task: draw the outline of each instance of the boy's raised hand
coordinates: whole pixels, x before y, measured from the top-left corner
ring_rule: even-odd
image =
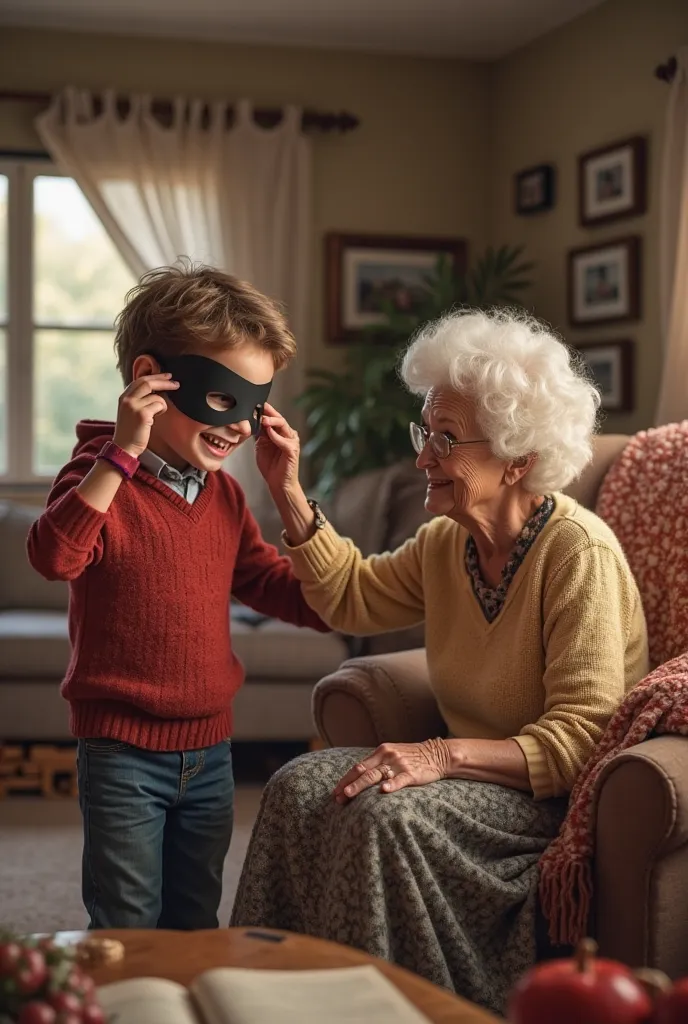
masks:
[[[113,441],[134,457],[138,459],[148,445],[155,416],[167,410],[167,403],[160,392],[174,390],[179,387],[178,382],[172,380],[170,372],[138,377],[125,390],[120,397],[118,405],[118,412]]]
[[[272,493],[287,492],[299,487],[298,473],[300,452],[300,443],[298,433],[290,427],[285,418],[270,403],[265,403],[261,420],[261,431],[255,445],[257,466]]]

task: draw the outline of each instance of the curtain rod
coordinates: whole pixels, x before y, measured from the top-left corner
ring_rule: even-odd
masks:
[[[672,56],[663,64],[658,65],[655,69],[655,77],[664,82],[671,83],[675,76],[677,69],[677,60],[675,56]]]
[[[332,113],[306,109],[302,113],[302,127],[304,131],[331,132],[348,132],[358,127],[360,123],[358,117],[346,112]],[[0,90],[0,101],[29,103],[47,106],[53,97],[48,93],[24,91]],[[253,113],[257,124],[265,128],[275,127],[282,120],[283,112],[280,108],[256,108]],[[172,123],[173,105],[171,100],[155,98],[151,103],[151,111],[164,127]],[[119,115],[125,117],[129,109],[129,102],[126,97],[118,97],[116,102]],[[97,115],[102,109],[102,102],[97,96],[94,101],[94,110]],[[211,107],[207,102],[204,108],[203,123],[207,123]],[[228,111],[228,124],[231,124],[233,111],[230,107]]]

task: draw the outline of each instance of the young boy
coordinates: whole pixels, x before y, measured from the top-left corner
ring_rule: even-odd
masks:
[[[120,399],[116,423],[85,421],[77,424],[77,443],[71,461],[57,475],[45,511],[29,532],[29,561],[46,578],[70,581],[69,629],[73,653],[61,691],[70,704],[72,733],[78,738],[79,794],[84,823],[83,896],[92,929],[125,927],[191,929],[217,927],[223,868],[232,830],[233,784],[231,755],[232,699],[244,678],[230,641],[230,595],[260,612],[300,626],[326,629],[307,605],[287,560],[264,542],[238,483],[220,470],[226,457],[259,430],[261,410],[273,377],[295,355],[295,343],[277,306],[250,286],[211,268],[160,269],[145,276],[118,317],[115,348],[126,388]]]

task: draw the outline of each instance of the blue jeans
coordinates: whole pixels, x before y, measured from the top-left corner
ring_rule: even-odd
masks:
[[[109,739],[84,739],[78,743],[79,796],[84,826],[82,893],[92,928],[134,928],[205,929],[218,927],[217,912],[221,898],[223,866],[232,834],[234,788],[230,740],[192,752],[153,752]]]

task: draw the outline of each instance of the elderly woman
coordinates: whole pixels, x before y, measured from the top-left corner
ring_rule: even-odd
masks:
[[[559,829],[570,789],[623,696],[647,671],[646,629],[638,591],[617,540],[601,520],[560,492],[589,462],[599,396],[556,336],[526,315],[469,312],[450,315],[425,328],[407,349],[400,372],[408,388],[425,399],[419,421],[410,426],[418,467],[427,477],[426,509],[435,516],[398,550],[365,559],[351,542],[339,536],[298,484],[298,437],[272,407],[266,407],[257,459],[285,524],[284,540],[309,603],[335,630],[363,636],[425,623],[429,677],[448,733],[417,744],[396,743],[393,735],[378,750],[331,750],[302,756],[279,771],[266,788],[236,899],[232,923],[276,927],[333,939],[394,961],[499,1013],[509,987],[534,960],[538,859]]]

